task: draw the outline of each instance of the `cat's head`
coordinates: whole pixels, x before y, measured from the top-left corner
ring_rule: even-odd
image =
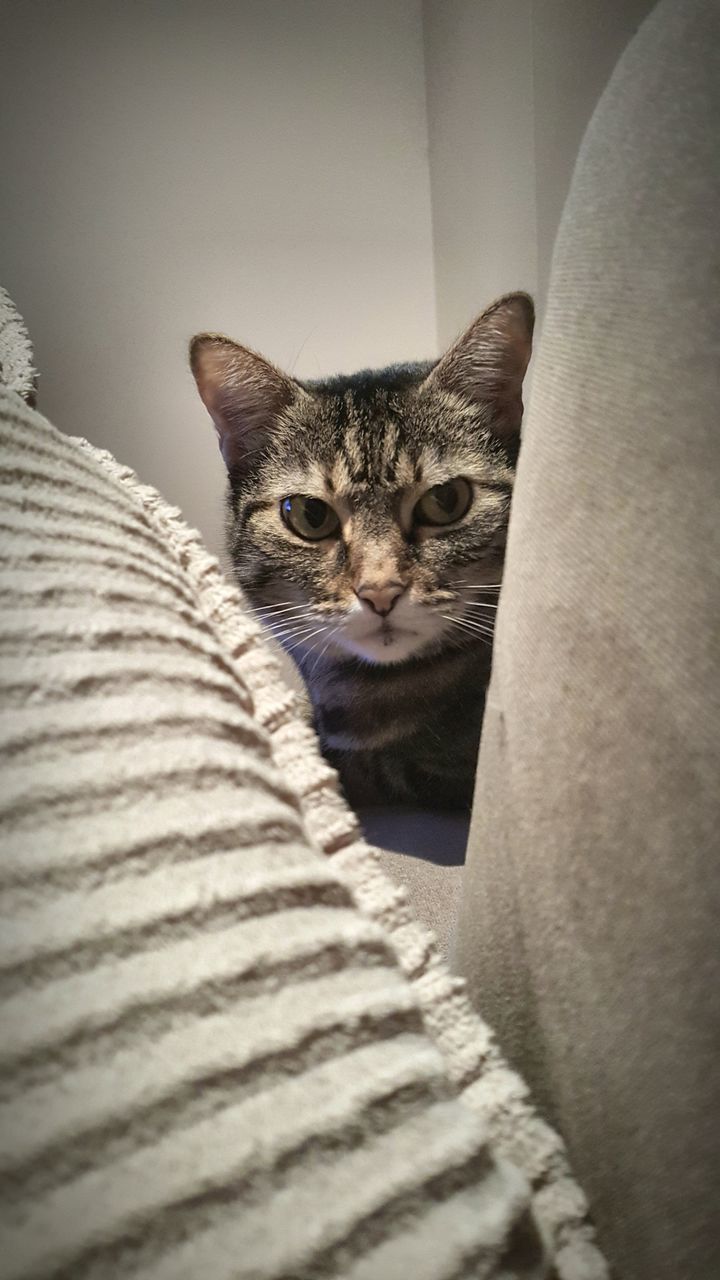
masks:
[[[201,396],[213,420],[230,479],[229,544],[237,579],[286,647],[298,646],[296,656],[345,653],[372,663],[392,663],[482,640],[491,629],[493,592],[499,585],[522,412],[521,388],[531,351],[534,306],[526,294],[504,296],[485,311],[439,361],[308,382],[291,378],[256,353],[218,334],[200,334],[191,343],[191,365]]]

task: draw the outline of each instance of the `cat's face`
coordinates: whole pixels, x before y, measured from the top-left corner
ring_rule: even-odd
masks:
[[[399,367],[311,384],[293,381],[255,354],[223,338],[203,334],[192,343],[192,363],[201,394],[215,422],[231,480],[230,550],[238,580],[280,640],[297,654],[347,654],[374,664],[386,664],[489,638],[502,564],[522,405],[519,391],[531,349],[532,305],[525,295],[512,295],[491,307],[438,364]]]

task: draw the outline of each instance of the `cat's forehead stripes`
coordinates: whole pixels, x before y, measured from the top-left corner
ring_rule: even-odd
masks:
[[[406,436],[404,423],[394,415],[386,396],[379,392],[372,396],[360,396],[346,389],[342,395],[326,394],[316,398],[306,411],[293,425],[293,430],[278,438],[267,477],[274,490],[277,483],[285,486],[285,492],[304,492],[334,500],[362,499],[364,494],[381,490],[396,492],[406,488],[414,482],[420,467],[417,448],[413,449]]]
[[[362,500],[370,493],[398,493],[413,484],[416,466],[404,445],[400,445],[396,436],[385,441],[370,442],[359,433],[347,437],[342,449],[330,464],[326,473],[326,481],[331,492],[350,501],[354,498]]]
[[[322,395],[287,431],[279,434],[262,477],[264,498],[275,501],[294,493],[320,497],[335,507],[342,520],[365,508],[388,514],[417,500],[426,489],[462,475],[480,486],[511,491],[515,469],[493,443],[481,422],[471,422],[458,413],[450,424],[442,415],[442,404],[429,411],[412,396],[401,399],[380,394],[359,396],[346,389],[342,395]]]
[[[331,485],[339,492],[347,492],[372,485],[397,486],[399,469],[408,472],[407,449],[401,427],[391,412],[386,395],[379,391],[373,396],[360,396],[348,389],[342,397],[330,396],[323,406],[333,423],[332,441],[335,455],[327,460]]]

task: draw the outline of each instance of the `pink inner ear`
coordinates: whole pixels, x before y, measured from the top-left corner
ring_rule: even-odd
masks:
[[[532,303],[527,295],[509,295],[491,306],[474,322],[441,359],[427,381],[452,392],[471,402],[487,404],[495,407],[493,428],[498,436],[513,436],[519,431],[522,415],[522,384],[531,353],[534,315]]]
[[[277,417],[269,408],[258,406],[251,403],[243,406],[233,402],[229,415],[218,419],[213,418],[218,437],[220,451],[227,468],[242,466],[252,454],[262,449],[267,441]]]
[[[225,338],[206,334],[194,340],[191,349],[191,364],[201,397],[213,421],[219,440],[220,449],[227,468],[242,466],[250,454],[262,448],[279,417],[300,391],[298,385],[260,355]]]

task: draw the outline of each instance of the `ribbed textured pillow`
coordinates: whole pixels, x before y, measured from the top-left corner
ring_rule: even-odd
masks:
[[[28,333],[22,318],[6,290],[0,287],[0,384],[16,393],[29,404],[34,404],[36,394],[37,378],[32,347]]]
[[[11,393],[0,393],[2,570],[2,821],[0,973],[1,1275],[7,1280],[93,1280],[115,1275],[170,1280],[386,1278],[538,1277],[548,1273],[548,1253],[563,1280],[597,1280],[606,1275],[558,1137],[533,1114],[520,1079],[509,1070],[400,891],[381,875],[249,611],[180,517],[108,456],[61,435]]]

